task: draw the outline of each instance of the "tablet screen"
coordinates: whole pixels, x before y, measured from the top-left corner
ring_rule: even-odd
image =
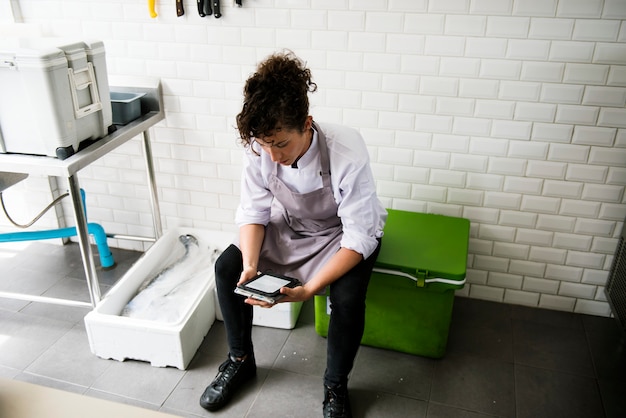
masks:
[[[259,291],[270,294],[275,292],[285,285],[289,284],[289,281],[284,279],[272,276],[267,275],[263,275],[257,279],[245,285],[247,286],[245,287]]]

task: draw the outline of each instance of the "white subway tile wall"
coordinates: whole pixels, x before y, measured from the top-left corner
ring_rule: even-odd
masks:
[[[288,47],[308,62],[320,90],[311,96],[311,112],[317,120],[348,124],[360,130],[368,143],[380,198],[387,207],[467,217],[472,223],[466,288],[459,293],[469,297],[605,316],[611,313],[602,291],[626,213],[626,2],[622,0],[244,0],[240,9],[231,1],[222,1],[223,17],[198,17],[194,2],[185,0],[186,15],[177,18],[173,1],[157,0],[158,19],[150,19],[145,2],[78,0],[55,2],[21,0],[20,5],[24,23],[40,24],[45,35],[102,39],[106,45],[108,69],[112,75],[144,75],[161,78],[167,119],[153,128],[152,143],[164,228],[180,225],[235,231],[233,220],[238,198],[242,148],[238,144],[234,118],[240,109],[243,83],[258,62],[272,52]],[[87,190],[89,219],[116,233],[151,235],[152,226],[140,141],[132,141],[79,173],[82,186]],[[6,193],[34,205],[33,199],[50,195],[47,181],[34,178]],[[113,246],[143,249],[143,244],[114,239]],[[73,222],[67,201],[64,205],[68,224]]]

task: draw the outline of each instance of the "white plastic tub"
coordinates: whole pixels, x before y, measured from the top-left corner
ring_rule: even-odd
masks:
[[[260,326],[283,329],[293,329],[297,322],[302,306],[303,302],[287,302],[285,303],[279,303],[275,306],[268,309],[255,306],[253,308],[253,325]],[[223,321],[221,310],[217,296],[217,291],[215,293],[216,319]]]
[[[122,316],[120,314],[126,305],[134,296],[144,280],[167,266],[166,261],[175,247],[181,247],[178,239],[179,235],[190,234],[197,238],[201,249],[217,248],[222,251],[232,242],[232,233],[202,230],[180,227],[168,231],[138,260],[110,291],[102,301],[84,319],[92,353],[101,358],[119,360],[132,359],[150,362],[152,366],[159,367],[173,366],[182,370],[186,368],[215,320],[215,283],[213,275],[206,282],[195,297],[189,301],[188,308],[177,323],[164,323]]]

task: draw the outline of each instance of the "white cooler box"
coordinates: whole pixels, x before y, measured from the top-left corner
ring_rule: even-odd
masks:
[[[285,303],[280,303],[273,307],[268,309],[255,306],[253,308],[253,325],[260,326],[284,329],[293,329],[295,326],[301,310],[303,302],[287,302]],[[216,319],[223,321],[223,317],[221,311],[218,299],[215,293]]]
[[[101,41],[78,42],[49,38],[7,38],[0,41],[0,152],[43,155],[65,159],[78,151],[81,141],[96,140],[107,135],[112,124],[112,117],[104,45]]]
[[[167,260],[172,258],[172,252],[177,251],[184,255],[184,249],[177,238],[181,235],[190,234],[198,239],[200,250],[206,250],[216,248],[221,252],[232,242],[232,233],[217,231],[207,231],[180,227],[168,231],[142,256],[116,284],[96,307],[85,316],[85,324],[92,353],[102,358],[122,361],[128,359],[147,361],[157,367],[173,366],[182,370],[186,368],[215,320],[214,276],[204,284],[201,290],[188,305],[188,309],[178,323],[164,323],[122,316],[120,314],[126,305],[135,295],[139,287],[148,277],[152,277],[169,264]]]

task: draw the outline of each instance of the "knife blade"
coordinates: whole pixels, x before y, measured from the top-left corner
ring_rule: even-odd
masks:
[[[213,2],[213,13],[215,17],[215,18],[219,18],[223,15],[221,15],[220,4],[220,0],[212,0]]]
[[[183,0],[176,0],[176,8],[177,16],[179,17],[184,15],[184,11]]]

